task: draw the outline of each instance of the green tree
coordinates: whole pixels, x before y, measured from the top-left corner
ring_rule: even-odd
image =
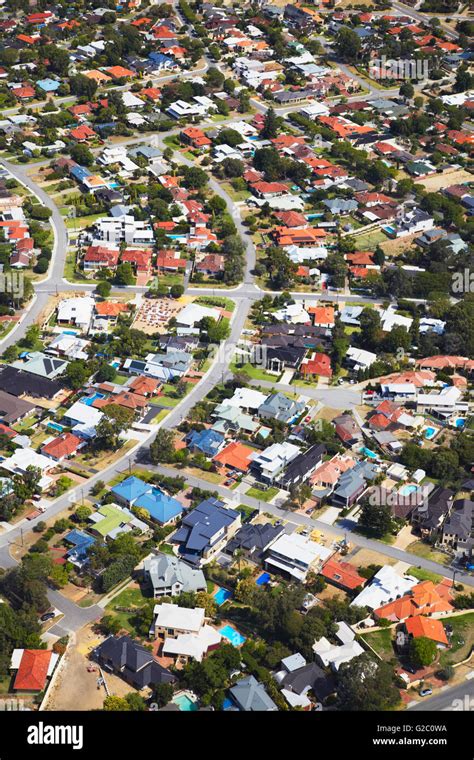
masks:
[[[370,535],[380,538],[387,534],[391,530],[392,524],[392,520],[391,509],[389,505],[372,504],[369,497],[364,503],[360,511],[359,522],[359,526],[365,530]]]
[[[129,711],[131,708],[126,698],[119,697],[114,695],[110,695],[105,698],[103,705],[103,711]]]
[[[340,709],[344,711],[385,711],[394,707],[400,702],[400,695],[393,682],[393,669],[388,663],[376,661],[371,654],[366,652],[350,661],[340,666],[337,676],[337,690]]]
[[[426,667],[432,663],[436,657],[437,651],[436,643],[432,639],[423,636],[411,639],[409,649],[409,655],[411,663],[418,668]]]

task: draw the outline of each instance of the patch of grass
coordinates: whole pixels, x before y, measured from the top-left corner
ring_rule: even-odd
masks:
[[[249,377],[255,380],[260,380],[272,382],[277,384],[279,377],[271,374],[250,364],[241,365],[237,365],[237,362],[232,362],[229,366],[231,372],[236,373],[243,372],[249,375]]]
[[[415,566],[411,566],[407,572],[407,574],[412,576],[416,578],[421,581],[429,580],[435,583],[439,583],[443,580],[442,576],[430,571]]]
[[[440,659],[440,664],[444,666],[450,664],[454,664],[462,661],[467,658],[474,644],[474,612],[465,613],[467,614],[446,618],[442,618],[443,625],[449,624],[453,628],[453,633],[451,639],[451,648],[442,653]]]
[[[422,541],[414,541],[406,547],[406,551],[424,559],[427,559],[431,561],[446,565],[450,564],[449,557],[443,553],[434,549],[431,545]]]
[[[389,628],[362,635],[361,638],[365,641],[384,659],[391,659],[394,655],[391,631]]]
[[[259,489],[255,487],[251,487],[247,492],[246,490],[246,495],[261,501],[270,502],[278,493],[279,489],[275,487],[271,487],[265,490]]]

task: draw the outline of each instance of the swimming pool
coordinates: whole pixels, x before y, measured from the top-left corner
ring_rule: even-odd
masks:
[[[370,458],[375,459],[379,458],[378,457],[378,455],[374,452],[366,447],[362,447],[360,450],[361,452]]]
[[[47,427],[51,429],[60,433],[63,432],[63,426],[57,423],[53,422],[49,422],[47,425]]]
[[[194,696],[187,692],[185,692],[176,695],[171,701],[178,706],[180,711],[194,711],[198,710],[197,700]]]
[[[437,433],[438,432],[436,428],[432,427],[425,427],[424,432],[425,438],[429,440],[433,438]]]
[[[457,418],[455,421],[455,426],[458,428],[463,428],[465,425],[465,418]]]
[[[403,496],[407,496],[414,492],[418,491],[418,487],[414,484],[408,484],[404,486],[399,490],[399,494]]]
[[[267,573],[262,573],[256,580],[256,584],[260,586],[263,585],[268,584],[270,580],[270,575]]]
[[[219,607],[226,602],[233,594],[227,589],[220,587],[213,595],[214,599]]]
[[[219,633],[231,643],[234,647],[238,647],[242,645],[246,641],[246,637],[245,637],[238,631],[228,624],[220,629],[219,628]]]
[[[92,406],[94,402],[94,401],[105,398],[104,394],[99,393],[95,392],[92,396],[81,398],[81,402],[85,404],[85,405]]]

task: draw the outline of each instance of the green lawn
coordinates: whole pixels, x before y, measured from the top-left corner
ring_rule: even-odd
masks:
[[[226,311],[233,312],[236,303],[229,298],[221,296],[200,296],[195,299],[195,303],[198,303],[204,305],[212,306],[225,309]]]
[[[248,374],[251,379],[258,380],[269,381],[275,383],[278,381],[279,377],[271,374],[251,364],[239,365],[237,365],[235,361],[228,366],[233,374],[242,372]]]
[[[380,230],[374,230],[373,232],[363,233],[359,235],[355,236],[356,250],[375,250],[378,244],[386,241],[387,239],[386,235]]]
[[[442,581],[442,576],[427,570],[413,566],[408,569],[408,574],[416,578],[421,581],[429,580],[434,583],[438,583]]]
[[[255,487],[251,487],[246,493],[247,496],[254,498],[261,501],[270,502],[278,493],[279,489],[275,487],[271,487],[266,490],[259,489]]]
[[[441,654],[440,661],[441,665],[454,664],[462,661],[467,658],[474,644],[474,612],[468,612],[465,614],[452,617],[442,617],[443,625],[449,624],[453,630],[451,641],[451,648],[445,651]]]
[[[388,660],[392,658],[394,655],[392,644],[392,640],[391,629],[383,629],[375,632],[364,634],[360,637],[365,641],[384,659]]]
[[[449,559],[448,555],[436,550],[429,544],[422,541],[414,541],[406,547],[406,551],[422,558],[430,560],[442,564],[449,564]]]

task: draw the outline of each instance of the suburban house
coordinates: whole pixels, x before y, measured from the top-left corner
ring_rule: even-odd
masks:
[[[264,565],[271,570],[281,572],[287,577],[304,582],[310,569],[319,572],[321,564],[331,556],[333,551],[297,533],[283,534],[272,543],[264,560]]]
[[[118,637],[110,636],[93,650],[92,657],[105,670],[117,674],[133,687],[139,690],[159,684],[166,683],[173,684],[177,678],[168,670],[160,665],[154,657],[151,652],[127,635]]]
[[[220,633],[206,622],[205,612],[204,608],[186,608],[173,604],[163,603],[155,606],[154,611],[154,620],[151,631],[152,635],[158,640],[163,642],[161,651],[164,656],[172,656],[181,664],[185,664],[191,659],[200,662],[206,654],[218,647],[222,638]]]
[[[277,705],[272,700],[267,693],[263,684],[257,681],[253,675],[251,675],[240,680],[229,689],[229,696],[239,709],[246,712],[253,711],[263,712],[278,711]]]
[[[48,680],[52,675],[59,660],[59,655],[50,650],[44,649],[35,650],[31,649],[14,649],[11,656],[10,668],[15,674],[15,679],[13,685],[14,692],[43,692],[47,686]]]
[[[64,433],[48,442],[45,442],[41,448],[41,454],[50,458],[57,462],[60,462],[72,456],[77,453],[77,451],[85,445],[85,440],[71,433]]]
[[[266,483],[270,485],[277,481],[288,464],[297,457],[300,452],[299,447],[286,441],[282,443],[275,443],[268,447],[262,452],[258,453],[251,461],[250,470],[259,481]]]
[[[224,548],[226,544],[241,526],[241,514],[235,510],[227,508],[224,502],[212,497],[200,504],[189,513],[183,517],[181,525],[172,537],[172,542],[178,544],[180,556],[192,565],[201,566],[211,561],[216,554]]]
[[[297,402],[280,392],[270,395],[258,409],[258,415],[265,419],[273,419],[283,423],[288,424],[304,412],[305,406],[304,402]]]
[[[168,554],[160,553],[145,559],[143,566],[144,577],[153,590],[154,599],[162,596],[171,597],[178,596],[182,593],[191,592],[206,591],[206,580],[202,571],[191,567],[176,557]]]
[[[112,488],[111,490],[118,504],[122,505],[129,508],[140,508],[146,511],[151,519],[163,525],[173,524],[181,515],[183,511],[183,506],[179,501],[167,495],[160,489],[141,480],[134,476],[130,476],[123,481]]]
[[[306,710],[312,709],[312,702],[308,696],[310,692],[321,702],[336,691],[334,678],[324,672],[322,668],[315,662],[308,663],[300,653],[296,653],[281,660],[281,669],[273,675],[280,687],[283,696],[291,707]]]
[[[325,446],[320,444],[315,444],[307,450],[298,454],[294,459],[292,459],[279,479],[279,483],[284,489],[288,490],[302,483],[311,476],[312,476],[320,465],[326,452]]]
[[[225,552],[231,555],[241,552],[246,556],[256,561],[261,559],[264,553],[274,542],[279,537],[284,533],[284,529],[283,525],[277,526],[269,522],[268,523],[256,524],[248,523],[242,526],[226,546]]]

